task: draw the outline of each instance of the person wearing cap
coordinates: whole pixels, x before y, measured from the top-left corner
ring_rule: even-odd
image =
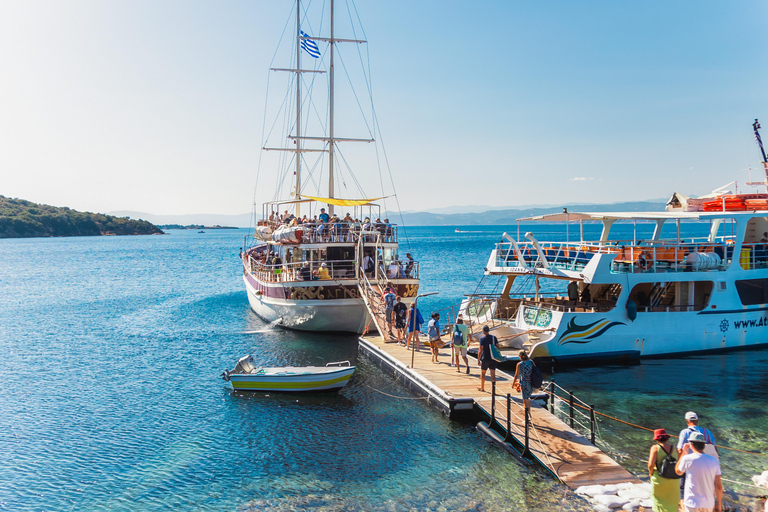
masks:
[[[719,460],[713,456],[703,453],[707,442],[705,435],[697,430],[689,435],[687,443],[683,446],[682,455],[676,465],[675,470],[678,475],[686,474],[683,502],[686,512],[698,512],[711,511],[720,512],[722,508],[722,496],[723,490]]]
[[[486,324],[482,330],[484,335],[479,339],[478,362],[481,366],[480,385],[477,389],[480,391],[485,392],[485,379],[486,371],[490,369],[491,384],[495,383],[495,377],[496,361],[492,358],[490,346],[493,345],[498,346],[498,341],[496,337],[490,334],[490,328]]]
[[[318,269],[317,268],[316,275],[317,279],[322,280],[330,280],[331,278],[328,270],[327,265],[324,261]]]
[[[673,457],[674,449],[673,445],[669,443],[670,435],[666,433],[666,429],[655,429],[653,438],[657,443],[651,447],[648,462],[648,469],[652,484],[651,493],[653,501],[653,510],[656,512],[677,512],[679,500],[678,479],[672,478],[665,478],[660,473],[661,463],[668,457]]]
[[[685,416],[687,427],[680,432],[679,439],[677,445],[678,456],[681,456],[684,445],[688,442],[690,435],[695,432],[700,432],[705,438],[705,442],[709,445],[713,445],[709,447],[704,448],[708,454],[718,457],[717,452],[715,447],[716,441],[714,436],[711,431],[698,425],[699,418],[696,413],[692,411],[688,411]]]

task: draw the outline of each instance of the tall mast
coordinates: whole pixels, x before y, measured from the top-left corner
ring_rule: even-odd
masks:
[[[334,0],[330,0],[330,49],[329,90],[329,183],[329,192],[328,197],[333,199],[334,195],[334,48]],[[334,205],[329,203],[329,214],[333,216],[334,210]]]
[[[294,141],[296,145],[295,160],[295,174],[296,178],[294,198],[298,201],[300,199],[301,173],[301,82],[301,51],[300,4],[300,0],[297,0],[296,11],[296,77],[296,131],[297,137]],[[296,217],[300,219],[300,209],[301,203],[296,202]]]

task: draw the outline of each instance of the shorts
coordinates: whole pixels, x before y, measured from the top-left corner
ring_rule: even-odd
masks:
[[[453,346],[453,349],[454,353],[466,358],[467,356],[467,347],[465,346]]]
[[[489,357],[486,359],[481,360],[481,369],[484,370],[491,369],[495,370],[497,367],[497,362],[492,359],[492,358]]]
[[[405,327],[405,319],[397,318],[396,319],[396,328],[399,329],[404,329]]]
[[[393,319],[393,310],[391,309],[386,309],[385,312],[386,323],[391,323]]]

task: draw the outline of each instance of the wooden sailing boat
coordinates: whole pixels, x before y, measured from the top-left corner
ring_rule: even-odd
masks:
[[[242,256],[244,278],[248,299],[254,312],[265,320],[298,330],[364,332],[369,325],[385,288],[391,287],[407,305],[417,294],[419,285],[419,265],[411,256],[401,257],[399,253],[399,228],[387,219],[381,220],[383,214],[378,201],[383,200],[386,208],[386,194],[382,192],[379,197],[347,198],[338,197],[336,177],[338,143],[355,142],[375,143],[375,138],[362,139],[336,137],[334,122],[335,53],[337,44],[364,44],[365,40],[337,38],[334,29],[334,0],[330,2],[330,37],[311,37],[302,31],[302,8],[297,0],[295,27],[295,67],[270,69],[295,74],[295,116],[287,138],[288,147],[264,147],[264,151],[281,151],[293,155],[292,197],[264,203],[252,238],[247,236]],[[328,120],[325,135],[304,135],[302,74],[326,75],[328,80]],[[327,196],[305,194],[304,171],[304,156],[309,153],[327,156]],[[328,70],[302,68],[302,52],[307,53],[318,62],[324,62],[317,41],[327,45]],[[347,216],[335,215],[336,208],[346,208]]]

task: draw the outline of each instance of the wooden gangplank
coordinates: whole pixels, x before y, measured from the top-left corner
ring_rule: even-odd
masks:
[[[470,374],[466,374],[463,362],[461,372],[450,366],[450,349],[440,349],[440,363],[432,363],[428,347],[422,345],[421,350],[414,353],[404,347],[385,342],[379,335],[360,337],[360,348],[368,355],[403,377],[412,389],[417,389],[430,398],[430,402],[452,417],[457,409],[466,410],[468,402],[482,416],[491,417],[492,398],[490,381],[486,381],[486,392],[478,391],[480,370],[476,360],[470,356]],[[638,484],[639,480],[585,438],[543,407],[539,406],[533,401],[527,458],[534,460],[572,489],[585,485],[599,484],[603,485],[630,482]],[[514,391],[511,386],[513,375],[497,370],[496,399],[494,410],[495,425],[503,438],[507,434],[506,393],[512,394],[510,409],[510,433],[515,439],[514,445],[520,447],[525,446],[525,421],[520,393]]]
[[[394,326],[392,326],[392,334],[388,329],[385,314],[385,304],[381,287],[378,283],[371,283],[367,279],[359,281],[359,290],[364,303],[372,320],[367,331],[373,333],[374,330],[370,328],[371,323],[375,326],[375,330],[381,338],[389,343],[396,342]]]

